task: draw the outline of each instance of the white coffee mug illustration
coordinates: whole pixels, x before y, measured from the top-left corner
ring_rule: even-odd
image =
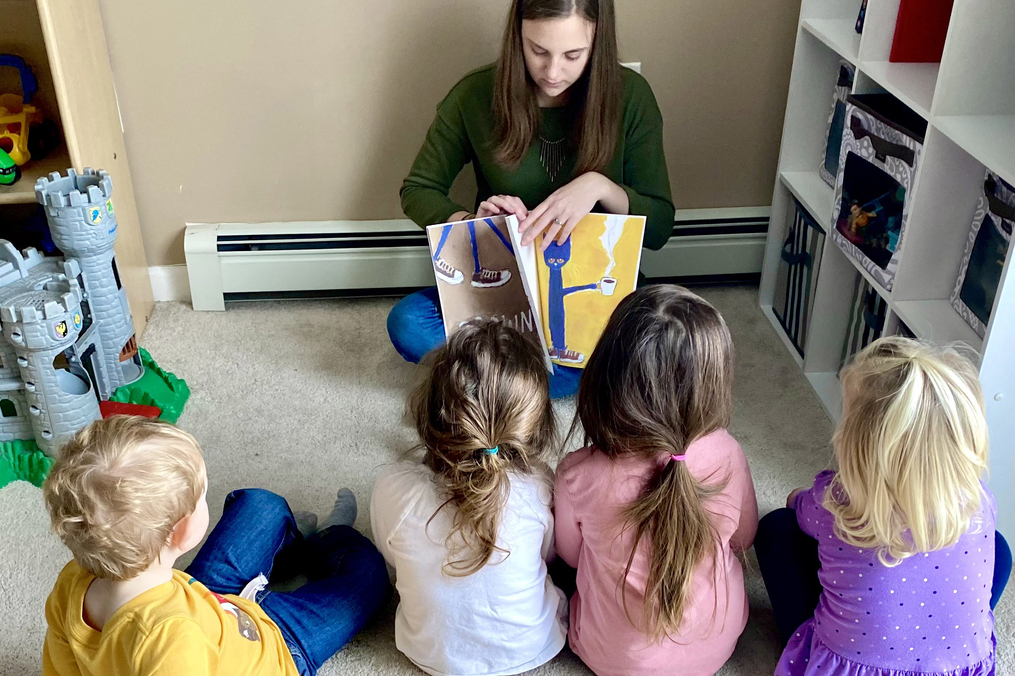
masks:
[[[612,296],[614,293],[617,284],[617,280],[613,278],[609,277],[604,277],[601,281],[601,290],[604,296]]]

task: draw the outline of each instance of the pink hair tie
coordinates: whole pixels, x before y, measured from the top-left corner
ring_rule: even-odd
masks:
[[[683,454],[679,455],[671,455],[670,457],[672,461],[678,462],[685,461],[686,459],[686,454]]]

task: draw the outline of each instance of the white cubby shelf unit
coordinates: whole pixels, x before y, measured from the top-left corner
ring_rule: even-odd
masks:
[[[982,339],[955,311],[950,302],[986,169],[1015,184],[1015,3],[1011,0],[955,0],[940,64],[888,62],[900,0],[869,0],[862,37],[854,29],[861,0],[802,0],[760,292],[761,307],[814,388],[833,422],[842,415],[838,376],[857,274],[863,276],[888,304],[884,335],[898,333],[903,322],[918,338],[939,344],[964,342],[978,360],[991,436],[990,484],[999,503],[999,530],[1015,534],[1015,280],[1009,248],[986,335]],[[795,197],[828,234],[833,226],[833,190],[818,176],[840,63],[844,58],[856,67],[852,93],[890,93],[928,122],[922,154],[910,195],[910,216],[902,236],[899,265],[891,291],[885,290],[827,235],[813,288],[814,303],[800,355],[773,312],[782,247],[793,219]]]

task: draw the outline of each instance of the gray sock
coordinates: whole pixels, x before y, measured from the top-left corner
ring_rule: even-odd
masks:
[[[333,510],[324,520],[320,525],[319,530],[323,530],[331,526],[338,525],[352,526],[356,520],[357,512],[356,498],[349,488],[342,488],[338,491]]]
[[[295,511],[293,512],[297,527],[300,532],[305,538],[311,536],[317,531],[318,517],[316,513],[305,511]]]

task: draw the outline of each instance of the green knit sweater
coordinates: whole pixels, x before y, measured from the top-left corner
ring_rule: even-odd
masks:
[[[518,196],[529,209],[536,207],[553,192],[575,178],[573,152],[569,154],[555,180],[551,181],[539,158],[541,142],[537,138],[518,167],[510,169],[498,165],[494,158],[494,122],[492,103],[496,67],[491,65],[466,75],[437,107],[437,114],[400,193],[403,212],[420,226],[444,222],[457,211],[474,211],[480,202],[495,194]],[[674,211],[663,147],[662,118],[650,86],[640,74],[623,67],[622,119],[615,154],[602,173],[623,188],[629,196],[629,213],[648,216],[644,244],[651,249],[661,248],[672,234]],[[471,209],[457,204],[448,197],[451,185],[465,164],[473,163],[478,189],[476,205]],[[550,141],[564,137],[567,129],[566,108],[543,108],[541,134]],[[605,211],[598,203],[594,210]]]

